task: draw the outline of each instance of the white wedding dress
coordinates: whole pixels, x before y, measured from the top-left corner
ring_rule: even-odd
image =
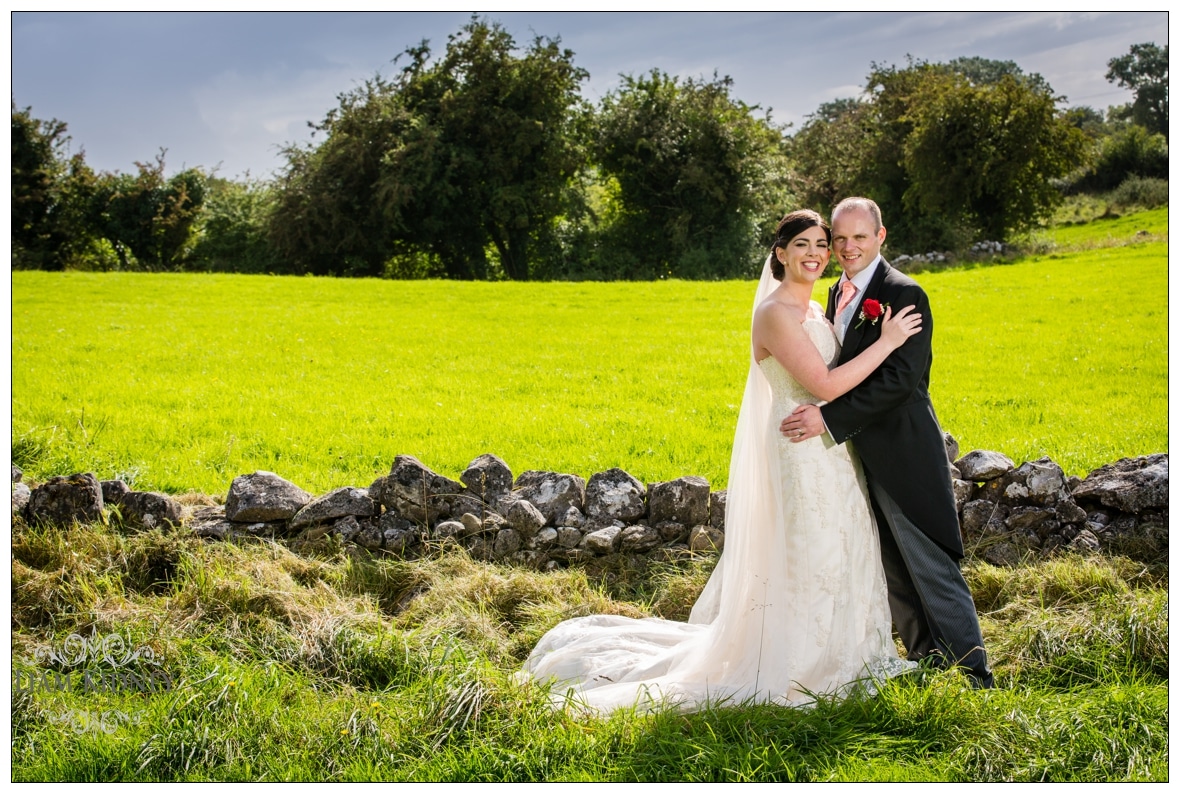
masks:
[[[827,435],[794,444],[779,434],[778,423],[802,402],[817,402],[773,357],[752,364],[731,462],[724,551],[688,622],[600,615],[565,620],[543,636],[526,661],[521,677],[552,682],[553,705],[568,705],[599,713],[631,705],[643,709],[671,706],[684,710],[750,701],[792,705],[809,705],[817,694],[843,694],[860,683],[872,691],[873,682],[914,666],[899,659],[894,643],[876,528],[860,463]],[[803,327],[831,367],[840,350],[833,329],[815,303]],[[765,272],[759,297],[770,291]]]

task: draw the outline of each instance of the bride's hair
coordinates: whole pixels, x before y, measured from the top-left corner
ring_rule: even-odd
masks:
[[[830,247],[832,236],[830,227],[820,214],[813,210],[803,209],[790,212],[782,218],[776,229],[775,241],[771,248],[771,269],[773,277],[781,282],[785,274],[785,267],[779,260],[775,251],[779,248],[785,248],[792,239],[807,229],[817,226],[821,227],[825,233]]]

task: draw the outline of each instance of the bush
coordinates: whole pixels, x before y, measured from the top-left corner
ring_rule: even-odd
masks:
[[[240,182],[217,179],[210,180],[208,197],[205,203],[201,228],[187,269],[210,272],[269,273],[285,271],[268,237],[268,222],[273,205],[273,194],[268,186],[260,182]]]
[[[1167,205],[1169,193],[1167,180],[1158,178],[1131,176],[1123,181],[1108,197],[1108,202],[1110,206],[1124,212],[1132,208],[1151,209]]]
[[[1091,192],[1115,189],[1131,176],[1166,180],[1168,176],[1168,148],[1166,139],[1162,135],[1149,133],[1144,127],[1131,125],[1099,141],[1093,165],[1083,173],[1069,186],[1072,191]]]

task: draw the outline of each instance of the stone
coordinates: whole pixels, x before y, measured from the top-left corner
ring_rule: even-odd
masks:
[[[163,494],[148,492],[131,491],[122,495],[118,504],[120,520],[124,526],[143,529],[148,529],[181,526],[182,507],[179,502]]]
[[[530,502],[525,500],[520,500],[512,504],[506,517],[507,524],[519,532],[522,537],[530,537],[546,524],[546,519],[539,509]]]
[[[483,529],[483,523],[477,515],[470,513],[464,513],[459,520],[465,530],[465,535],[472,535],[479,534]]]
[[[709,525],[721,531],[725,531],[725,515],[727,503],[727,488],[710,493],[709,521]]]
[[[1053,522],[1056,529],[1056,512],[1050,509],[1030,506],[1014,507],[1005,521],[1006,526],[1012,531],[1019,531],[1030,530],[1037,531],[1039,527],[1047,522]]]
[[[366,523],[360,525],[361,531],[353,537],[353,542],[370,551],[376,551],[386,547],[401,551],[407,544],[403,544],[399,550],[396,540],[390,545],[388,535],[375,526]]]
[[[494,558],[501,559],[506,557],[520,550],[523,544],[523,540],[521,535],[515,528],[507,527],[498,532],[495,537],[492,550]]]
[[[1017,567],[1021,560],[1020,552],[1014,544],[1009,542],[992,543],[983,551],[982,556],[985,561],[997,567]]]
[[[657,524],[655,528],[663,541],[669,543],[681,541],[687,536],[688,528],[683,524],[671,521],[665,521]]]
[[[104,505],[111,505],[118,504],[124,494],[131,492],[131,489],[126,482],[116,479],[114,480],[104,480],[100,481],[100,485],[103,495]]]
[[[619,467],[592,475],[586,486],[585,495],[585,514],[591,518],[604,516],[628,522],[644,517],[647,512],[646,498],[647,490],[644,484]]]
[[[188,525],[193,534],[198,537],[223,541],[231,537],[234,527],[225,517],[225,507],[220,505],[196,508],[193,512]]]
[[[960,448],[956,439],[948,432],[944,432],[944,444],[946,448],[948,461],[954,463],[960,456]]]
[[[988,500],[978,499],[967,502],[963,507],[960,514],[961,533],[965,537],[978,537],[982,535],[989,521],[998,518],[1001,522],[1007,515],[1008,509]]]
[[[12,485],[12,516],[14,517],[22,513],[30,500],[31,490],[27,485],[19,481],[14,481]]]
[[[387,512],[378,517],[378,526],[383,532],[389,530],[405,530],[418,529],[418,524],[400,516],[395,513]],[[341,519],[336,522],[337,524],[352,517],[359,527],[360,522],[355,520],[355,517],[350,516]]]
[[[961,511],[966,503],[971,499],[975,489],[975,485],[971,482],[956,478],[952,480],[952,484],[957,510]]]
[[[952,462],[949,466],[949,470],[952,480],[962,480],[962,474],[957,467],[955,467]]]
[[[614,526],[609,526],[584,535],[578,547],[579,548],[597,554],[609,554],[618,550],[621,541],[622,527]]]
[[[582,512],[575,507],[570,507],[560,519],[556,522],[556,526],[561,527],[568,527],[576,529],[580,529],[585,525],[586,519]]]
[[[661,544],[661,534],[652,528],[644,525],[633,525],[625,528],[621,531],[619,549],[624,552],[637,553],[645,553],[653,549]]]
[[[492,553],[493,543],[487,539],[479,536],[472,536],[465,541],[464,545],[469,555],[473,559],[486,562],[492,560]]]
[[[438,523],[430,533],[431,539],[437,541],[456,540],[465,537],[467,530],[463,523],[459,521],[447,520]]]
[[[311,501],[311,495],[299,487],[271,472],[257,471],[251,474],[240,475],[232,481],[226,501],[226,516],[228,520],[243,523],[282,521],[288,520]]]
[[[1002,493],[1002,499],[1009,504],[1019,503],[1029,499],[1030,493],[1027,487],[1023,484],[1019,482],[1010,482],[1004,489]]]
[[[531,502],[544,516],[547,524],[554,525],[572,506],[584,512],[586,485],[585,480],[577,475],[531,470],[522,473],[515,481],[513,493],[516,497]]]
[[[396,555],[404,557],[420,542],[421,536],[419,530],[415,528],[409,529],[402,529],[390,528],[381,532],[381,547]]]
[[[1002,453],[982,450],[975,450],[954,461],[954,466],[960,470],[963,479],[975,482],[980,482],[992,480],[1005,474],[1015,468],[1013,461]]]
[[[488,453],[475,458],[460,476],[462,482],[473,496],[489,506],[494,505],[497,500],[511,491],[513,484],[513,475],[507,464],[498,456]]]
[[[652,484],[649,490],[649,517],[652,524],[657,525],[664,521],[672,521],[689,527],[709,523],[709,482],[700,476],[686,476],[671,481]]]
[[[407,455],[397,455],[389,473],[378,485],[379,502],[386,510],[421,524],[433,524],[440,518],[450,518],[451,502],[447,497],[462,494],[463,485],[431,470],[414,457]]]
[[[60,526],[68,526],[74,522],[89,522],[102,521],[104,504],[101,487],[96,477],[91,473],[78,473],[66,476],[55,476],[31,491],[25,514],[31,523],[44,523]]]
[[[548,550],[556,544],[558,534],[556,529],[547,526],[526,541],[526,549],[530,550],[543,552]]]
[[[577,547],[582,539],[583,533],[577,529],[565,526],[556,528],[556,544],[562,547],[571,549]]]
[[[1070,547],[1076,550],[1086,552],[1096,552],[1100,550],[1101,544],[1096,536],[1086,529],[1082,529],[1069,543]]]
[[[689,535],[689,548],[694,552],[723,551],[725,537],[724,533],[711,526],[699,525],[692,529]]]
[[[379,514],[379,507],[370,497],[367,489],[348,486],[336,489],[320,497],[312,499],[293,516],[289,524],[290,529],[297,531],[316,524],[329,523],[348,515],[359,516],[373,516]]]
[[[1028,499],[1040,505],[1051,506],[1070,498],[1064,473],[1060,466],[1047,457],[1043,457],[1035,461],[1026,462],[1016,469],[1014,474],[1028,489]]]
[[[1138,513],[1148,509],[1168,507],[1168,454],[1161,453],[1141,457],[1125,458],[1092,471],[1073,492],[1074,499],[1079,502],[1087,501],[1100,503],[1126,513]]]
[[[494,533],[499,531],[506,523],[504,517],[500,513],[494,512],[489,512],[483,516],[482,525],[482,530],[486,533]]]
[[[1087,518],[1086,511],[1078,505],[1071,499],[1066,499],[1058,502],[1055,506],[1055,510],[1059,521],[1063,523],[1077,523],[1084,522]]]
[[[23,477],[23,470],[14,464],[12,464],[11,467],[12,483],[20,483]]]

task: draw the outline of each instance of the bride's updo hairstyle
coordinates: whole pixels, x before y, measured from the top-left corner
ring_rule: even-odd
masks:
[[[781,281],[785,274],[785,267],[779,260],[777,254],[777,248],[786,248],[790,240],[811,227],[819,226],[824,230],[830,247],[832,234],[829,226],[819,214],[813,210],[803,209],[790,212],[781,219],[776,230],[776,238],[771,250],[771,271],[774,278]]]

